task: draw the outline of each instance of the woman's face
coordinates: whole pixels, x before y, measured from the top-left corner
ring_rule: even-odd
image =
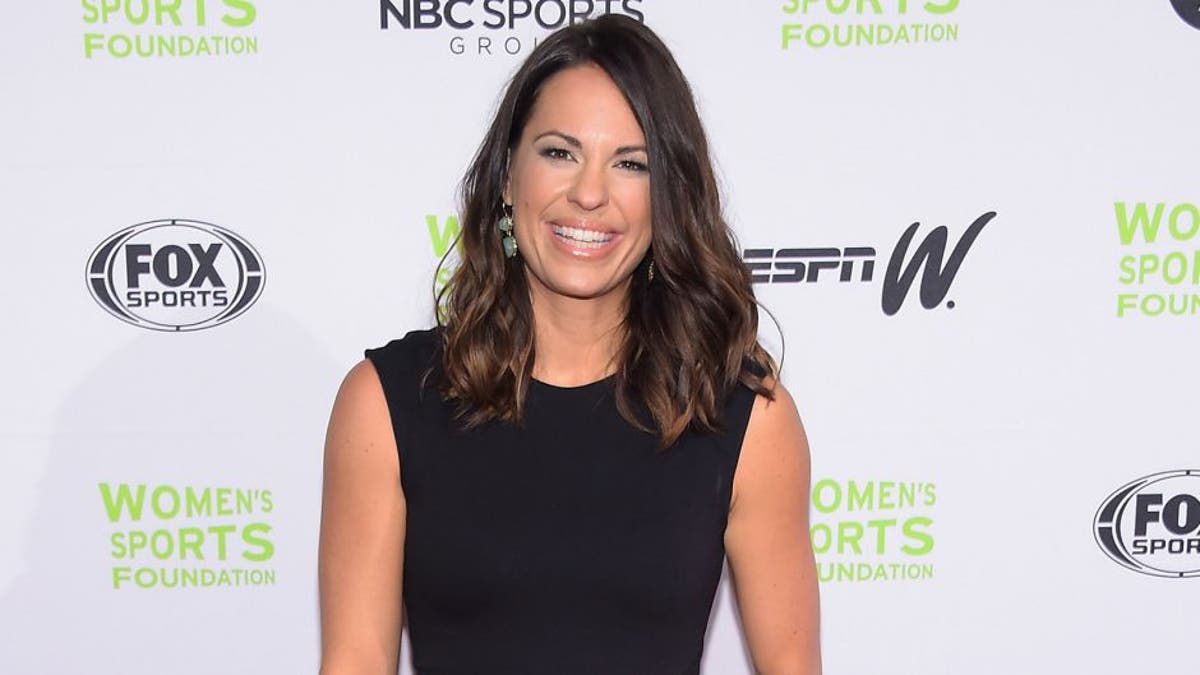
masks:
[[[620,90],[603,70],[591,64],[564,69],[546,80],[510,159],[509,176],[504,192],[504,201],[513,205],[516,241],[533,285],[563,296],[586,299],[624,293],[632,272],[645,255],[651,243],[650,181],[645,136]]]

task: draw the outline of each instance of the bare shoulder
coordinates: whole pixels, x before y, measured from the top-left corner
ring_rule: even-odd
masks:
[[[808,524],[808,497],[810,481],[809,449],[805,431],[792,396],[782,384],[769,380],[766,384],[774,389],[774,401],[760,395],[754,402],[734,478],[734,492],[724,540],[743,624],[756,672],[820,674],[818,586]]]
[[[807,478],[809,467],[809,449],[807,435],[794,398],[781,381],[768,376],[763,384],[774,393],[774,400],[756,394],[743,440],[734,481],[731,510],[736,506],[740,493],[747,489],[766,488],[782,474]]]
[[[323,674],[396,672],[402,622],[402,599],[403,549],[405,534],[406,504],[399,480],[399,458],[383,387],[373,364],[365,359],[352,367],[339,387],[333,406],[325,441],[321,521],[318,560],[321,630],[321,670]]]
[[[374,461],[396,460],[391,464],[398,465],[389,411],[379,376],[373,364],[364,358],[351,368],[340,385],[334,403],[329,425],[326,446],[327,455],[337,456],[350,452],[359,455],[358,462],[365,456]]]

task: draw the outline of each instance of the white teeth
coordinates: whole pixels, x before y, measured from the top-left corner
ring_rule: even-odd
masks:
[[[597,231],[578,228],[566,227],[555,224],[551,226],[553,231],[558,236],[577,242],[587,244],[586,248],[597,248],[613,238],[612,233],[606,233]]]

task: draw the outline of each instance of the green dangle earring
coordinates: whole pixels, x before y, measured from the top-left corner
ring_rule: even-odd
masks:
[[[498,223],[498,228],[502,233],[502,242],[504,253],[507,258],[514,258],[517,252],[517,242],[513,234],[513,226],[512,209],[510,205],[502,204],[502,215]]]

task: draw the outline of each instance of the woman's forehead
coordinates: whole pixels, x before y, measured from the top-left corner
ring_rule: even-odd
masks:
[[[623,92],[603,69],[593,64],[584,64],[559,71],[546,80],[534,102],[522,136],[530,140],[547,131],[556,131],[576,139],[585,144],[640,145],[644,143],[643,131]]]

